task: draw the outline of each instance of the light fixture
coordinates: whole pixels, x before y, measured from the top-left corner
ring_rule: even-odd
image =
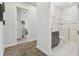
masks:
[[[72,5],[72,2],[68,2],[69,5]]]

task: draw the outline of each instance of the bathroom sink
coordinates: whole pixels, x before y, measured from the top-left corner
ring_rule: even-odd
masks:
[[[57,32],[59,30],[55,29],[51,29],[51,32]]]

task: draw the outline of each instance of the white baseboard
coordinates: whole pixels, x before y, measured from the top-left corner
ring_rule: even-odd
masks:
[[[5,48],[17,45],[17,43],[10,43],[12,44],[5,45],[4,48]]]
[[[3,48],[1,53],[0,56],[3,56],[4,52],[4,48]]]
[[[35,41],[35,39],[30,39],[32,40],[25,40],[21,42],[17,42],[10,44],[4,46],[4,48],[5,48],[17,45],[18,44],[20,44],[26,42]]]
[[[37,48],[43,52],[47,55],[50,56],[48,51],[37,45]]]

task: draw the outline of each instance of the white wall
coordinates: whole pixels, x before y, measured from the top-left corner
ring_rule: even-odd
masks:
[[[4,31],[4,40],[5,44],[4,42],[5,46],[7,46],[11,44],[15,44],[16,43],[17,35],[16,36],[17,32],[17,30],[16,32],[17,28],[16,24],[17,26],[16,18],[17,20],[16,7],[18,6],[24,8],[29,9],[29,17],[28,21],[29,25],[29,30],[28,28],[29,32],[29,38],[35,38],[35,31],[34,33],[35,29],[34,31],[34,25],[33,25],[36,20],[36,7],[25,3],[22,3],[18,2],[20,3],[16,2],[18,3],[14,2],[5,2],[5,9],[4,18],[5,22]],[[33,22],[32,23],[32,21],[33,21]]]
[[[4,51],[4,47],[3,44],[4,46],[3,41],[3,23],[4,22],[0,21],[0,56],[2,56]]]
[[[5,2],[5,8],[4,17],[5,23],[3,31],[4,39],[4,45],[8,45],[12,43],[15,43],[16,41],[16,33],[15,35],[16,31],[15,29],[16,27],[16,22],[15,24],[16,19],[15,16],[16,18],[15,11],[16,11],[15,7],[15,3],[9,2]]]
[[[29,34],[28,32],[29,36],[29,39],[36,39],[36,27],[35,27],[37,19],[37,8],[32,6],[31,5],[28,11],[28,19],[29,17],[28,21],[28,25],[29,29],[28,28]]]
[[[49,3],[45,2],[45,4],[43,1],[42,3],[38,3],[37,6],[37,22],[36,26],[37,30],[37,47],[42,51],[48,55],[50,55],[51,47],[51,41],[50,36],[51,38],[50,26],[49,21],[50,11],[51,3]]]

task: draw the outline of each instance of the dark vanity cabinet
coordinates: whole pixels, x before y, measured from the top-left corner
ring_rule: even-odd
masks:
[[[52,39],[51,37],[51,48],[52,48],[56,47],[59,43],[59,31],[54,31],[56,32],[52,32],[51,35]]]

